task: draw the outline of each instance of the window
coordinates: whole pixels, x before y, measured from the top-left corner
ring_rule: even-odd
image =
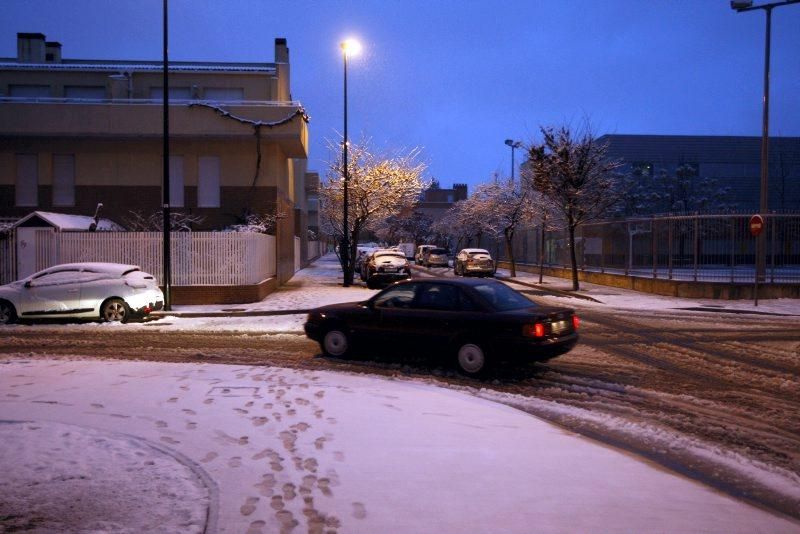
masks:
[[[209,87],[204,89],[204,96],[205,100],[218,101],[240,101],[244,100],[244,88],[223,88]]]
[[[75,206],[75,182],[74,171],[75,167],[73,154],[53,154],[53,206]]]
[[[415,307],[417,308],[433,310],[457,310],[459,307],[459,289],[453,286],[444,284],[427,284],[422,286],[422,290],[419,295]]]
[[[171,207],[184,207],[184,179],[183,164],[184,160],[183,156],[170,156],[169,177],[170,184],[169,195],[169,203]]]
[[[50,97],[50,86],[46,85],[17,85],[11,84],[9,87],[9,95],[12,97],[27,97],[31,98],[42,97]]]
[[[633,173],[645,177],[652,177],[654,173],[654,165],[649,162],[636,162],[632,164],[632,169]]]
[[[192,98],[191,93],[191,88],[187,87],[169,87],[169,100],[189,100]],[[163,97],[163,87],[150,87],[150,99],[160,101]]]
[[[64,86],[64,95],[66,98],[83,99],[106,99],[106,89],[102,86]]]
[[[220,207],[220,162],[219,157],[213,156],[205,156],[199,158],[198,193],[198,207]]]
[[[403,284],[403,285],[388,289],[375,299],[374,303],[375,307],[386,308],[409,308],[414,300],[415,290],[418,284]]]
[[[17,206],[38,206],[38,156],[35,154],[16,154],[16,161],[17,171],[16,173],[15,198]]]

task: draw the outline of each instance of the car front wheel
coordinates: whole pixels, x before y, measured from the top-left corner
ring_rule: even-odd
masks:
[[[471,341],[459,343],[457,353],[457,364],[460,370],[465,374],[473,377],[482,375],[489,367],[485,350],[482,345]]]
[[[127,304],[121,299],[115,297],[104,302],[101,307],[100,314],[102,320],[106,322],[117,322],[126,323],[130,317],[130,310]]]
[[[351,349],[350,344],[350,339],[343,329],[336,327],[328,330],[325,334],[320,344],[324,354],[328,356],[337,357],[343,357],[347,355]]]
[[[17,314],[15,309],[13,305],[9,302],[4,300],[0,300],[0,324],[11,324],[17,321]]]

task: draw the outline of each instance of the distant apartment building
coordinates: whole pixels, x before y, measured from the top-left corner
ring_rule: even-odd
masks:
[[[467,184],[457,183],[450,189],[441,188],[438,181],[434,181],[430,187],[423,191],[415,210],[421,212],[430,217],[435,221],[441,218],[448,209],[456,202],[467,199],[468,193]]]
[[[717,180],[718,184],[729,188],[729,199],[737,210],[757,212],[759,207],[760,190],[761,138],[740,136],[625,135],[612,134],[600,137],[599,141],[609,142],[608,157],[624,161],[624,171],[653,175],[662,169],[674,174],[679,167],[684,166],[694,169],[693,174],[698,178],[712,178]],[[800,137],[771,137],[769,141],[769,211],[800,211]]]
[[[61,43],[47,41],[42,33],[18,33],[16,58],[0,58],[0,217],[21,217],[35,210],[92,215],[98,202],[104,204],[102,215],[124,225],[128,212],[151,213],[161,209],[163,176],[162,137],[163,65],[161,61],[85,60],[63,59]],[[290,88],[289,50],[285,39],[274,39],[274,63],[169,62],[169,120],[170,138],[169,181],[171,209],[204,218],[194,230],[220,229],[239,222],[247,213],[278,215],[278,231],[306,238],[305,219],[305,180],[308,139],[307,118],[301,105],[292,99]]]

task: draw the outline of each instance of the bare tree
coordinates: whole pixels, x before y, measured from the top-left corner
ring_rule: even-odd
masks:
[[[526,164],[533,187],[549,201],[556,214],[563,219],[569,234],[569,242],[573,290],[579,290],[575,244],[575,230],[578,226],[603,215],[619,201],[622,191],[618,185],[619,179],[616,171],[622,163],[607,159],[607,145],[597,141],[588,126],[573,134],[569,127],[554,128],[542,127],[543,141],[528,148],[528,160]]]
[[[503,237],[510,264],[510,272],[512,277],[516,277],[516,270],[513,241],[516,230],[522,224],[533,220],[536,212],[531,202],[530,188],[524,186],[516,187],[513,180],[501,180],[496,182],[479,185],[471,199],[480,208],[482,220],[485,221],[485,227],[493,237]]]
[[[129,215],[124,218],[124,224],[130,231],[153,232],[161,232],[163,229],[163,211],[159,209],[149,213],[145,213],[140,211],[129,211]],[[204,222],[204,217],[177,211],[170,212],[170,229],[173,231],[192,231],[192,225]]]
[[[348,168],[350,179],[348,183],[348,228],[343,228],[343,196],[342,163],[338,146],[331,146],[332,151],[336,154],[329,165],[326,182],[320,186],[320,220],[323,229],[341,243],[345,230],[349,235],[350,251],[340,251],[340,261],[343,254],[348,254],[347,271],[344,275],[346,281],[352,282],[357,251],[358,235],[365,230],[374,230],[376,225],[390,216],[412,210],[418,201],[420,193],[427,185],[422,176],[426,166],[417,161],[418,151],[414,150],[384,157],[373,154],[365,142],[350,145],[349,151]]]
[[[415,211],[408,214],[390,215],[375,225],[374,233],[380,239],[388,243],[411,242],[415,244],[429,241],[433,236],[432,228],[433,220],[423,212]]]

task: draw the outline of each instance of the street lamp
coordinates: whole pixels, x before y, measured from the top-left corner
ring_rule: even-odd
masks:
[[[343,145],[343,237],[340,249],[343,271],[343,287],[349,287],[353,282],[353,271],[349,268],[350,258],[350,245],[348,221],[348,190],[349,180],[348,157],[348,140],[347,69],[348,57],[358,55],[361,50],[361,44],[353,38],[344,40],[340,45],[344,60],[344,111],[343,115],[344,119]]]
[[[768,210],[768,161],[769,129],[769,88],[770,66],[771,18],[772,9],[776,7],[798,3],[800,0],[789,0],[754,6],[752,0],[731,0],[731,8],[740,13],[763,8],[766,14],[765,56],[762,125],[761,160],[760,171],[760,196],[759,211],[763,216]],[[766,255],[766,231],[757,236],[756,281],[765,281]]]
[[[504,143],[511,148],[511,179],[513,184],[515,173],[514,154],[514,150],[522,146],[522,141],[514,141],[511,139],[506,139]]]

